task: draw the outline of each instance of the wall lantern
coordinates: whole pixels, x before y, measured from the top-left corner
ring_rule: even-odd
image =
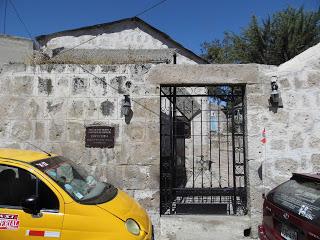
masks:
[[[132,118],[133,114],[133,112],[131,108],[131,103],[130,96],[128,95],[124,95],[124,100],[122,100],[121,115],[125,117],[125,121],[128,125],[129,124]]]
[[[269,106],[275,108],[282,108],[283,106],[282,100],[277,81],[277,76],[272,76],[271,79],[271,93],[269,101]]]

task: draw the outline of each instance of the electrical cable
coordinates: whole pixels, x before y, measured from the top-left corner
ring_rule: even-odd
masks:
[[[5,1],[9,1],[9,2],[13,8],[13,9],[15,12],[19,20],[23,26],[24,26],[25,30],[29,36],[30,38],[31,39],[36,42],[36,41],[30,32],[28,28],[20,15],[17,9],[11,0],[7,0]]]
[[[3,34],[6,34],[6,22],[7,8],[7,1],[9,0],[5,0],[4,5],[4,15],[3,30]]]
[[[168,0],[163,0],[146,9],[135,15],[133,16],[137,17],[140,16],[149,11],[153,9],[166,2]]]
[[[63,51],[57,53],[57,54],[51,57],[51,59],[56,57],[65,53],[73,50],[80,46],[93,40],[100,36],[100,35],[101,34],[97,35],[71,48],[65,50],[61,50]],[[153,9],[167,1],[169,0],[163,0],[159,2],[150,7],[135,15],[134,17],[137,17]],[[8,0],[10,1],[12,0]]]

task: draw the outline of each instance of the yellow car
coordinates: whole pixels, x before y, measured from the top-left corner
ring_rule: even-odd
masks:
[[[145,210],[124,192],[107,183],[100,182],[81,168],[71,161],[63,157],[46,153],[22,150],[6,149],[0,149],[0,240],[46,239],[77,240],[153,240],[152,224]]]

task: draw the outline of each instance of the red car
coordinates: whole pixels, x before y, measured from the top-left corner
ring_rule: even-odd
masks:
[[[288,181],[271,190],[264,199],[263,212],[263,223],[259,227],[259,238],[262,240],[320,240],[320,174],[293,174],[292,178]]]

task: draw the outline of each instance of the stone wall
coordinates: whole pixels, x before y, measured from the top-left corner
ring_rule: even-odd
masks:
[[[14,37],[5,35],[0,35],[0,66],[4,64],[15,63],[28,63],[30,60],[32,56],[33,52],[33,43],[31,40],[18,37]]]
[[[81,68],[74,65],[44,65],[38,66],[12,65],[4,67],[0,75],[0,147],[35,149],[26,142],[30,142],[48,151],[63,155],[75,161],[85,167],[88,171],[96,173],[102,180],[106,180],[119,187],[124,189],[137,199],[152,213],[157,213],[159,206],[159,106],[159,87],[151,84],[146,84],[146,75],[152,66],[151,64],[121,65],[86,66],[87,69],[98,77],[91,76]],[[84,148],[85,126],[100,125],[114,126],[116,130],[115,145],[112,149]],[[125,93],[130,93],[134,115],[130,125],[126,124],[120,112],[121,104]]]
[[[184,231],[186,238],[193,235],[194,228],[212,233],[207,235],[209,240],[212,234],[219,234],[217,224],[224,229],[223,220],[215,216],[185,218],[176,216],[159,216],[160,145],[159,140],[159,84],[246,84],[246,137],[249,215],[245,217],[240,217],[243,229],[229,230],[234,239],[240,239],[244,229],[251,226],[253,235],[257,234],[257,226],[261,221],[262,200],[261,195],[276,185],[288,179],[292,172],[305,172],[320,171],[320,120],[319,109],[320,103],[319,56],[314,64],[302,65],[302,67],[284,65],[279,67],[253,64],[241,65],[156,65],[150,64],[120,65],[86,65],[85,68],[100,78],[95,77],[75,65],[47,65],[35,66],[15,65],[5,66],[0,75],[0,147],[33,148],[25,142],[30,141],[46,150],[67,156],[100,176],[102,180],[106,180],[126,190],[146,207],[153,220],[157,236],[162,235],[162,239],[181,239],[179,234],[171,227],[171,223]],[[103,149],[85,148],[84,141],[85,126],[101,124],[116,127],[116,138],[115,147],[111,149]],[[271,92],[270,80],[273,75],[277,75],[284,107],[276,110],[269,108],[268,100]],[[134,113],[131,123],[127,126],[120,112],[121,102],[125,93],[130,93]],[[261,143],[262,131],[265,127],[267,134],[267,144]],[[258,169],[262,164],[264,168],[263,182],[258,175]]]

